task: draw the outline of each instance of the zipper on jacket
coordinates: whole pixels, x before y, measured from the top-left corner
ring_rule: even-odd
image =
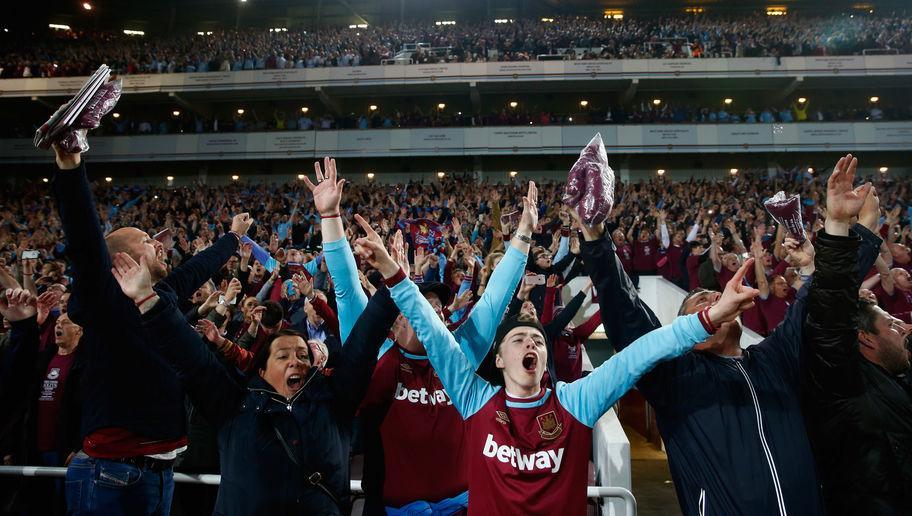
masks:
[[[700,489],[700,495],[698,501],[698,510],[699,516],[705,516],[705,510],[706,494],[704,489]]]
[[[787,512],[784,504],[784,500],[778,475],[771,451],[767,443],[763,427],[762,416],[758,398],[752,383],[748,375],[739,361],[735,360],[734,363],[745,379],[748,385],[752,398],[755,409],[759,436],[762,448],[766,456],[772,477],[774,488],[776,495],[780,516],[787,516]]]

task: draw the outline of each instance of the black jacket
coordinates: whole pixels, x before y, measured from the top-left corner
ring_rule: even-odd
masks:
[[[194,405],[217,428],[222,480],[214,514],[258,515],[340,514],[335,501],[322,490],[306,481],[310,474],[319,473],[325,486],[347,511],[350,490],[349,457],[351,425],[356,410],[367,389],[380,346],[399,312],[385,287],[372,297],[338,356],[337,365],[329,376],[312,369],[305,385],[290,401],[280,396],[254,371],[247,386],[237,384],[184,319],[172,301],[165,296],[142,318],[156,351],[176,369]],[[296,466],[284,449],[275,431],[277,430],[303,467]]]
[[[859,279],[854,258],[859,240],[857,236],[843,237],[824,235],[821,231],[817,238],[816,269],[808,298],[807,319],[805,327],[805,349],[807,366],[806,410],[808,425],[822,480],[824,498],[831,515],[912,515],[912,399],[908,383],[868,360],[859,352],[857,319]]]
[[[133,302],[123,294],[111,272],[111,262],[92,197],[83,162],[78,169],[56,172],[53,187],[66,239],[66,251],[74,273],[73,289],[68,308],[69,317],[84,330],[80,345],[87,361],[82,383],[83,406],[81,436],[104,427],[120,427],[138,435],[158,440],[174,440],[186,435],[186,418],[183,392],[174,371],[150,346],[149,338],[142,330],[140,315]],[[203,283],[217,272],[237,249],[238,241],[233,235],[226,235],[209,248],[183,263],[156,285],[157,291],[177,305],[179,300],[189,298]]]
[[[637,382],[637,387],[655,409],[659,428],[667,449],[669,464],[682,512],[688,515],[721,514],[730,515],[823,514],[813,456],[807,437],[800,404],[800,351],[806,289],[802,289],[783,322],[767,339],[744,350],[741,358],[728,358],[705,352],[695,351],[659,365]],[[610,237],[582,243],[583,261],[598,292],[603,323],[612,345],[619,351],[639,337],[661,325],[650,308],[642,302],[616,256]],[[868,232],[869,240],[863,250],[863,261],[869,268],[878,253],[880,239]]]

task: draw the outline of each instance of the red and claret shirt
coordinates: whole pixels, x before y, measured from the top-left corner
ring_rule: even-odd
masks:
[[[652,237],[644,243],[638,239],[633,243],[633,267],[635,272],[647,272],[656,270],[657,266],[659,243],[655,237]]]
[[[629,243],[625,243],[622,245],[617,247],[616,254],[622,265],[626,273],[633,274],[634,270],[633,265],[633,250]]]
[[[684,247],[673,244],[665,250],[665,262],[661,268],[660,266],[660,272],[662,276],[670,281],[674,281],[683,276],[683,272],[681,268],[681,259],[683,255]]]
[[[550,346],[553,356],[555,371],[558,380],[566,382],[574,381],[582,377],[582,359],[583,345],[602,322],[599,310],[581,325],[570,330],[564,329]],[[546,290],[545,301],[540,320],[542,324],[547,324],[553,320],[554,306],[557,288],[548,287]],[[551,383],[542,383],[543,387]]]
[[[788,295],[784,298],[780,298],[770,293],[766,299],[758,299],[755,308],[759,307],[766,322],[767,330],[767,334],[772,332],[785,318],[786,313],[790,305],[794,302],[796,295],[796,290],[789,288]]]
[[[888,295],[879,282],[872,290],[876,296],[881,307],[890,314],[897,314],[912,311],[912,291],[903,291],[894,285],[894,291],[892,296]]]
[[[52,358],[47,368],[46,374],[40,389],[37,407],[36,428],[36,447],[39,452],[46,452],[58,450],[59,434],[59,418],[61,410],[61,405],[68,375],[75,358],[73,352],[65,355],[57,354]]]
[[[420,500],[436,502],[459,495],[468,489],[468,476],[463,459],[464,423],[426,356],[409,353],[395,344],[381,356],[374,370],[368,390],[361,407],[362,413],[383,414],[380,428],[384,464],[383,503],[389,507],[398,507]],[[440,476],[435,471],[446,472]]]
[[[699,271],[701,255],[690,255],[686,261],[686,265],[688,273],[689,285],[689,290],[693,290],[699,287]]]
[[[454,405],[465,422],[464,456],[469,468],[469,514],[485,515],[542,514],[585,514],[588,464],[591,448],[592,428],[600,417],[644,374],[661,361],[681,356],[710,335],[696,314],[676,318],[672,324],[652,331],[609,359],[584,378],[570,383],[558,382],[554,389],[542,389],[534,396],[523,399],[509,396],[503,388],[490,384],[475,373],[475,368],[447,328],[415,285],[401,274],[386,281],[394,300],[426,348],[429,359]]]

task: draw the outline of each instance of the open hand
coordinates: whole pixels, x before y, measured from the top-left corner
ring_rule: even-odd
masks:
[[[849,224],[851,219],[860,213],[865,203],[869,192],[872,187],[870,182],[857,187],[853,187],[857,165],[857,160],[850,153],[839,160],[827,182],[827,196],[826,200],[827,222],[833,221],[838,223]]]
[[[126,296],[135,301],[149,296],[153,294],[151,276],[144,256],[140,256],[140,262],[138,263],[126,253],[116,253],[112,260],[113,264],[112,273]]]
[[[0,297],[0,314],[8,321],[15,322],[24,320],[36,315],[37,311],[37,300],[28,290],[20,288],[7,289]]]
[[[743,281],[747,270],[753,267],[754,259],[748,258],[727,284],[720,298],[709,310],[709,316],[712,323],[717,327],[721,324],[735,320],[740,313],[754,306],[753,299],[759,294],[759,290],[744,285]]]
[[[529,184],[527,195],[523,197],[523,211],[517,229],[518,232],[527,236],[531,235],[534,229],[538,224],[538,190],[534,181],[530,181]]]
[[[308,177],[304,176],[304,183],[312,193],[314,197],[314,204],[317,211],[321,216],[335,215],[339,213],[340,206],[344,183],[346,181],[337,179],[337,172],[335,160],[325,156],[324,160],[325,174],[319,162],[315,162],[314,166],[317,184],[313,184]]]
[[[355,248],[359,255],[368,262],[371,266],[380,271],[385,278],[389,278],[395,275],[399,270],[400,266],[390,255],[383,243],[382,239],[379,235],[361,215],[355,215],[355,220],[368,236],[360,238],[355,241]]]

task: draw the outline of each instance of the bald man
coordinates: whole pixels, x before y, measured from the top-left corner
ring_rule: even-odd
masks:
[[[232,219],[231,232],[169,273],[162,245],[143,230],[130,227],[118,229],[104,238],[80,153],[69,154],[55,147],[58,168],[52,183],[74,273],[73,291],[68,306],[68,317],[85,330],[80,344],[87,362],[82,384],[84,403],[81,424],[82,449],[68,466],[66,483],[68,512],[74,514],[169,514],[173,491],[173,461],[187,446],[187,435],[184,393],[175,370],[151,348],[142,327],[137,303],[123,295],[111,272],[113,254],[121,252],[148,266],[159,291],[170,297],[175,304],[187,299],[219,270],[237,250],[240,237],[248,231],[253,221],[245,213]]]

